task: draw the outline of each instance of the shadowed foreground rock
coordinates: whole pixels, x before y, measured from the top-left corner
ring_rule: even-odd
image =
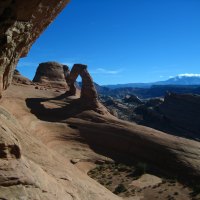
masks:
[[[82,153],[86,154],[86,151],[75,151],[75,155],[70,153],[74,147],[73,141],[67,139],[71,133],[75,135],[79,133],[64,123],[60,123],[58,119],[55,123],[51,123],[40,120],[32,114],[26,105],[26,99],[32,97],[38,97],[49,98],[56,97],[57,93],[52,89],[47,91],[35,90],[33,85],[11,85],[4,94],[4,98],[1,99],[0,114],[0,199],[10,200],[13,199],[19,200],[23,199],[38,200],[97,200],[121,200],[115,195],[82,172],[70,162],[71,158],[82,157]],[[57,108],[66,102],[66,98],[64,101],[58,100]],[[46,117],[58,117],[48,113]],[[99,157],[85,145],[89,151],[97,157]],[[52,110],[51,104],[48,104],[49,109]],[[41,109],[41,107],[34,106],[35,109]],[[61,113],[61,110],[58,110],[57,114]],[[80,142],[77,147],[81,147]]]
[[[86,111],[73,118],[68,119],[67,122],[78,129],[83,137],[87,138],[88,143],[90,144],[92,148],[96,149],[96,147],[103,149],[109,154],[109,151],[115,154],[119,153],[119,154],[135,159],[143,160],[144,162],[153,164],[179,177],[188,181],[193,178],[199,181],[200,175],[200,143],[198,142],[170,135],[157,130],[127,122],[125,121],[119,120],[114,117],[104,115],[100,115],[94,112]]]

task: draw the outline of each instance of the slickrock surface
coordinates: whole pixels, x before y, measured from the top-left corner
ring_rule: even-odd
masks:
[[[147,127],[136,125],[136,124],[114,119],[111,117],[100,115],[94,112],[85,111],[74,118],[74,117],[67,119],[67,123],[69,123],[79,129],[81,134],[86,138],[88,142],[92,147],[99,146],[103,148],[114,152],[118,152],[124,155],[137,158],[138,156],[141,159],[154,164],[161,168],[171,172],[187,179],[186,177],[193,177],[198,179],[200,175],[200,146],[199,142],[188,140],[183,138],[170,135],[164,133]]]
[[[65,79],[64,72],[69,71],[68,66],[55,62],[47,62],[43,63],[40,63],[38,67],[35,75],[33,79],[33,82],[41,84],[47,86],[45,87],[57,88],[61,88],[68,89],[68,86]]]
[[[0,186],[0,192],[1,198],[9,199],[14,196],[18,198],[23,197],[33,199],[36,197],[41,200],[46,199],[85,199],[89,200],[112,199],[120,199],[90,178],[71,163],[72,158],[80,161],[79,167],[85,172],[89,166],[81,163],[85,163],[90,162],[94,163],[99,160],[106,160],[118,158],[138,158],[168,171],[189,180],[195,178],[199,179],[200,175],[200,143],[168,135],[150,128],[145,127],[119,120],[108,114],[101,115],[91,110],[84,111],[79,105],[78,96],[65,98],[65,94],[58,94],[51,91],[47,91],[35,90],[33,85],[25,85],[17,86],[13,85],[5,92],[5,96],[1,101],[2,108],[0,117],[2,130],[1,135],[1,144],[4,144],[4,148],[0,162],[1,167]],[[9,134],[11,137],[2,137]]]
[[[12,85],[5,93],[5,97],[1,100],[0,115],[0,143],[1,147],[0,156],[0,198],[8,200],[13,199],[27,199],[52,200],[56,199],[61,200],[100,200],[104,199],[109,200],[119,200],[120,198],[113,194],[95,181],[90,178],[70,162],[71,158],[89,159],[102,159],[103,156],[97,154],[89,148],[87,143],[77,140],[80,138],[79,131],[71,127],[67,124],[59,122],[52,123],[38,119],[33,113],[32,115],[26,105],[26,98],[54,98],[58,94],[51,91],[34,90],[34,86],[23,85],[19,86]],[[61,106],[65,102],[56,101],[54,102],[48,102],[48,107],[51,108],[57,103]]]
[[[70,1],[68,0],[20,0],[5,0],[0,2],[0,57],[0,64],[1,68],[0,73],[0,95],[2,94],[2,90],[7,88],[11,84],[12,80],[12,76],[17,63],[20,57],[24,57],[27,53],[33,43],[58,14],[66,5]]]

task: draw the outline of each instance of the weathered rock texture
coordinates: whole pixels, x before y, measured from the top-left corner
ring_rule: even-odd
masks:
[[[67,133],[67,129],[63,129],[62,126],[53,126],[46,128],[51,124],[38,123],[34,117],[26,114],[27,109],[23,105],[24,101],[16,100],[16,95],[10,99],[3,98],[2,106],[0,106],[0,199],[10,200],[14,199],[18,200],[22,199],[55,200],[53,199],[64,200],[99,200],[103,199],[108,200],[121,200],[117,197],[83,173],[79,171],[77,167],[71,164],[69,160],[65,157],[66,153],[59,153],[55,151],[54,147],[61,147],[68,146],[66,142],[63,146],[62,144],[62,138],[60,143],[56,143],[56,137],[47,137],[45,142],[41,140],[45,133],[49,134],[53,127],[54,133],[61,131],[60,130],[62,127],[62,133]],[[30,90],[29,96],[34,92],[45,92],[31,89],[31,85],[27,87],[23,87],[24,90],[18,92],[22,98],[21,94]],[[16,114],[17,120],[5,107],[8,107]],[[41,137],[40,139],[35,138],[35,133],[39,132]],[[30,127],[39,128],[38,131],[31,131]],[[21,125],[22,120],[25,126],[29,127],[28,130]],[[54,144],[55,145],[47,147],[49,144]],[[16,88],[12,93],[16,94]],[[12,100],[13,104],[10,104]]]
[[[12,80],[13,73],[17,63],[20,57],[24,57],[26,55],[34,41],[36,40],[41,33],[65,6],[70,0],[28,0],[5,0],[0,2],[0,95],[2,94],[2,90],[7,88],[10,84]]]
[[[91,179],[86,175],[78,170],[76,166],[72,165],[70,161],[72,158],[85,159],[99,159],[99,156],[95,152],[106,155],[110,155],[115,154],[114,157],[121,158],[127,157],[131,159],[138,159],[148,164],[153,164],[162,169],[173,172],[177,176],[182,177],[188,180],[199,179],[200,175],[200,146],[198,142],[166,134],[156,130],[119,120],[109,115],[101,115],[93,111],[82,111],[76,102],[77,99],[66,98],[62,98],[50,90],[45,91],[35,90],[33,86],[12,85],[5,93],[1,101],[0,114],[0,142],[1,146],[0,157],[0,198],[8,200],[13,199],[27,199],[50,200],[56,199],[60,200],[64,199],[75,200],[115,200],[119,199],[114,195]]]
[[[34,82],[46,85],[46,86],[55,87],[59,87],[67,89],[65,88],[69,87],[67,86],[64,74],[68,72],[69,70],[68,66],[60,64],[61,63],[53,62],[47,62],[43,63],[40,63],[38,67],[35,75],[33,79],[33,83]]]
[[[17,84],[23,84],[28,85],[32,84],[32,81],[25,77],[21,75],[19,71],[15,69],[14,72],[12,83]]]

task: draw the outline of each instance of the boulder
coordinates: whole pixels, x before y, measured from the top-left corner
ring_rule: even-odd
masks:
[[[125,103],[137,104],[135,105],[139,104],[142,104],[143,103],[137,96],[133,95],[126,95],[123,100]]]
[[[131,182],[133,183],[129,184],[135,188],[138,188],[143,189],[147,187],[151,187],[156,186],[162,183],[162,179],[156,176],[149,174],[144,174],[138,179]]]

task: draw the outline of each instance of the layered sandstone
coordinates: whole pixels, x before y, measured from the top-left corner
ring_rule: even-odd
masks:
[[[61,10],[65,7],[69,0],[48,0],[50,1],[42,0],[5,0],[0,2],[0,65],[0,95],[2,94],[2,90],[6,89],[10,84],[12,80],[13,73],[17,63],[20,57],[24,57],[26,55],[34,41],[37,39],[44,29],[48,26]]]

